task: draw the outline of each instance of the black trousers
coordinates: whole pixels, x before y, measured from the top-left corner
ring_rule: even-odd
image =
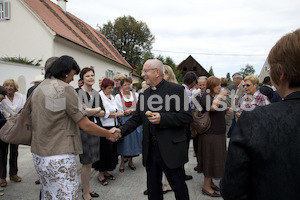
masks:
[[[10,150],[9,165],[9,174],[12,175],[16,175],[18,171],[17,161],[18,155],[18,145],[12,144],[3,143],[3,145],[1,149],[0,150],[0,178],[2,179],[6,179],[7,173],[7,164],[8,150],[8,146],[10,146]]]
[[[185,182],[185,176],[183,170],[183,166],[173,169],[169,169],[166,165],[162,159],[157,142],[153,141],[150,145],[150,149],[146,167],[147,175],[147,180],[148,200],[163,200],[162,185],[162,172],[164,172],[168,180],[170,185],[174,192],[176,200],[189,200],[188,188]]]

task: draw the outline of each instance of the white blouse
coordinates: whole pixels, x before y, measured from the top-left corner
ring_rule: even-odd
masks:
[[[124,111],[122,102],[120,94],[117,94],[116,97],[115,96],[118,111]],[[128,99],[125,97],[123,93],[122,94],[123,98],[125,102],[133,102],[134,100],[133,96],[133,92],[130,91],[130,98]],[[138,100],[138,98],[139,94],[135,92],[136,100],[137,102]]]
[[[18,113],[23,107],[25,103],[25,96],[20,93],[16,92],[15,91],[13,101],[10,101],[8,97],[6,96],[5,95],[5,99],[3,99],[1,103],[2,105],[2,110],[3,114],[6,118],[10,116],[10,115],[14,115]]]
[[[117,104],[116,106],[115,98],[111,95],[110,94],[110,99],[106,96],[102,90],[99,93],[101,97],[103,104],[103,105],[105,109],[105,116],[100,118],[102,125],[102,126],[106,127],[115,126],[115,118],[108,118],[111,112],[114,113],[117,111]]]

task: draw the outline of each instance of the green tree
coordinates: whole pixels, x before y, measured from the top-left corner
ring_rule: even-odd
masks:
[[[226,77],[228,81],[228,83],[233,81],[231,79],[230,73],[228,73],[227,72]]]
[[[252,66],[248,64],[244,67],[246,68],[241,68],[240,70],[243,77],[244,78],[249,75],[251,75],[255,73],[255,71],[253,67],[254,66]]]
[[[175,75],[178,82],[178,83],[182,84],[183,82],[183,78],[181,72],[177,69],[176,65],[171,57],[169,57],[169,56],[165,58],[165,60],[164,64],[169,65],[173,70]]]
[[[155,58],[161,61],[163,63],[165,63],[165,58],[160,54]]]
[[[130,16],[122,16],[124,17],[119,17],[114,20],[114,22],[109,21],[101,27],[97,25],[99,31],[105,35],[106,37],[120,53],[131,66],[135,67],[141,63],[142,56],[143,52],[151,51],[155,38],[151,33],[146,23],[139,21],[137,21],[134,17]]]
[[[153,59],[155,58],[153,53],[150,51],[146,51],[146,52],[142,54],[140,63],[138,64],[136,69],[138,74],[142,75],[141,74],[142,68],[143,68],[143,64],[149,59]]]
[[[214,73],[211,65],[209,72],[208,73],[212,76],[214,76]]]

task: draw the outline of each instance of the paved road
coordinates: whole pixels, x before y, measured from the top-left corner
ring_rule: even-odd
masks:
[[[146,188],[146,174],[145,169],[142,165],[142,156],[134,158],[134,163],[137,169],[133,172],[126,164],[125,172],[121,174],[118,170],[119,165],[112,173],[117,179],[113,181],[109,181],[109,185],[105,186],[100,185],[97,179],[97,172],[93,171],[90,183],[93,190],[100,194],[100,198],[93,198],[97,200],[145,200],[148,198],[142,193]],[[30,147],[21,145],[19,147],[19,171],[18,175],[22,177],[23,181],[19,183],[11,182],[7,178],[8,184],[4,189],[4,196],[0,196],[0,200],[34,200],[38,199],[40,186],[34,183],[37,178],[38,177],[34,168],[30,151]],[[192,180],[187,181],[190,197],[191,200],[207,200],[218,199],[222,200],[222,198],[213,198],[202,195],[201,188],[203,184],[203,175],[196,173],[193,169],[196,164],[196,159],[193,155],[192,145],[189,150],[189,162],[185,165],[186,173],[193,176]],[[173,191],[164,195],[164,200],[173,200],[175,199]],[[80,174],[80,167],[81,165],[78,159],[78,174]]]

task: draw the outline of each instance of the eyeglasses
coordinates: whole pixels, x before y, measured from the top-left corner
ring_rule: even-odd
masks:
[[[147,73],[151,70],[156,70],[158,68],[151,68],[149,69],[143,69],[142,72]]]
[[[244,84],[243,87],[250,87],[252,85],[248,84]]]

